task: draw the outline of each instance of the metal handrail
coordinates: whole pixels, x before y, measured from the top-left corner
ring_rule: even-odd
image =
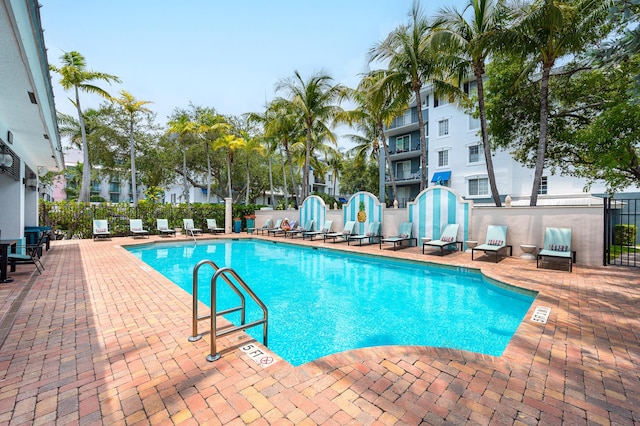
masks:
[[[244,330],[262,324],[263,326],[263,345],[268,346],[268,312],[265,304],[261,300],[236,272],[236,271],[229,267],[224,267],[217,270],[211,280],[211,306],[212,312],[216,312],[216,281],[219,276],[223,277],[228,284],[229,280],[226,276],[227,273],[231,274],[234,278],[257,304],[261,309],[263,313],[263,318],[249,323],[233,327],[217,333],[217,315],[210,315],[211,333],[211,353],[206,357],[207,361],[213,362],[219,359],[220,355],[217,351],[217,338],[234,332]]]
[[[199,340],[203,336],[197,330],[199,320],[210,319],[211,341],[211,353],[205,358],[210,362],[218,360],[221,356],[217,351],[217,338],[237,331],[241,331],[262,324],[263,326],[263,344],[267,347],[268,335],[268,314],[267,307],[239,275],[236,271],[229,267],[219,268],[213,261],[207,260],[201,260],[194,268],[193,275],[192,302],[193,300],[192,321],[192,335],[187,339],[192,342]],[[215,271],[210,283],[211,291],[210,312],[208,315],[198,316],[198,269],[205,264],[212,266]],[[240,299],[240,306],[223,310],[219,312],[217,310],[217,288],[216,284],[218,277],[221,277]],[[262,310],[263,314],[262,319],[246,324],[246,303],[245,296],[229,278],[227,274],[231,275],[250,296]],[[235,312],[240,310],[241,320],[241,325],[233,327],[217,332],[217,317],[229,313]]]
[[[198,333],[198,321],[209,319],[211,316],[211,312],[215,312],[213,307],[208,315],[198,316],[198,271],[201,266],[206,265],[210,265],[216,272],[220,269],[215,262],[208,260],[201,260],[194,268],[192,282],[192,334],[188,339],[189,341],[194,342],[199,340],[203,335]],[[246,310],[245,295],[230,281],[228,277],[223,276],[223,278],[240,299],[241,303],[238,307],[226,309],[215,314],[218,315],[223,315],[234,312],[241,311],[241,324],[245,324]]]

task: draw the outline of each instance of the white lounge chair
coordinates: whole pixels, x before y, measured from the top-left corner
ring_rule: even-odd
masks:
[[[299,226],[294,229],[288,230],[290,231],[285,231],[285,237],[289,236],[293,239],[296,235],[303,235],[304,232],[312,231],[313,229],[314,220],[312,219],[308,219],[304,226]]]
[[[217,224],[216,219],[206,219],[207,221],[207,228],[209,232],[214,233],[224,233],[226,229],[218,227]]]
[[[108,228],[108,220],[93,220],[93,240],[100,239],[111,239],[111,234]]]
[[[130,231],[131,235],[135,238],[138,237],[144,238],[144,237],[148,238],[149,236],[149,232],[143,228],[142,221],[141,219],[130,219]]]
[[[161,236],[176,236],[176,233],[174,229],[170,229],[168,225],[168,220],[166,219],[157,219],[157,229]]]
[[[197,229],[194,225],[193,219],[183,219],[183,228],[185,236],[192,235],[202,234],[202,229],[198,228]]]

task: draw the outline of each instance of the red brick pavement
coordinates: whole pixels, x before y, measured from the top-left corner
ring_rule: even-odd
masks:
[[[378,347],[339,353],[295,368],[282,360],[264,370],[237,348],[251,339],[243,333],[220,339],[221,359],[213,364],[204,360],[209,351],[209,336],[190,344],[190,297],[118,245],[133,243],[131,238],[115,238],[111,241],[58,241],[44,257],[46,272],[30,277],[31,266],[20,266],[14,284],[0,286],[0,316],[8,333],[0,351],[0,425],[43,424],[232,424],[416,425],[421,424],[640,424],[640,271],[626,268],[575,267],[573,273],[535,267],[535,262],[508,257],[497,264],[483,260],[471,262],[469,253],[457,253],[445,256],[421,255],[419,247],[393,251],[376,246],[348,248],[345,244],[326,244],[335,249],[360,251],[482,269],[490,277],[540,292],[538,297],[501,358],[460,351],[425,347]],[[535,306],[550,306],[552,311],[546,326],[528,320]],[[23,302],[16,311],[16,300]]]

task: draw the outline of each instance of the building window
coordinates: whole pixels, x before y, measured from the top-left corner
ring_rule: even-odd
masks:
[[[469,81],[471,82],[464,83],[463,88],[464,91],[470,98],[477,97],[477,82],[475,81]]]
[[[450,102],[449,96],[445,95],[434,95],[434,108],[435,108],[449,104]]]
[[[468,162],[471,163],[477,163],[482,161],[484,153],[483,152],[483,146],[481,145],[474,145],[468,147]]]
[[[400,180],[404,180],[409,178],[411,174],[411,162],[410,160],[408,161],[401,161],[396,163],[396,179]]]
[[[442,151],[438,151],[438,167],[443,167],[448,166],[448,150],[440,150]]]
[[[541,183],[538,192],[539,195],[545,195],[547,194],[548,184],[547,176],[542,176],[541,179]]]
[[[119,201],[119,193],[111,193],[110,196],[110,202],[114,203],[118,203]]]
[[[449,135],[449,119],[443,119],[438,121],[438,136],[445,136]]]
[[[468,117],[468,122],[469,130],[476,130],[480,128],[480,120],[479,116],[478,118],[475,117],[471,114],[469,114]]]
[[[401,152],[408,151],[410,148],[410,135],[405,135],[396,138],[396,152]]]
[[[480,178],[476,179],[469,179],[468,184],[469,192],[469,196],[477,196],[488,195],[488,178]]]

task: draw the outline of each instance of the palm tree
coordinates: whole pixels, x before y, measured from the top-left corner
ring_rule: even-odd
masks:
[[[244,142],[243,138],[239,138],[235,135],[230,133],[222,136],[217,139],[213,142],[213,147],[215,150],[222,149],[227,150],[227,177],[228,197],[232,199],[231,169],[234,157],[234,151],[241,146]]]
[[[188,139],[197,129],[197,123],[192,121],[186,112],[181,112],[173,119],[168,122],[169,127],[166,133],[168,134],[170,138],[177,140],[178,144],[181,145],[183,153],[183,195],[188,207],[190,203],[187,176],[186,154],[188,147]]]
[[[290,96],[290,100],[295,111],[303,122],[306,131],[305,156],[303,171],[303,180],[302,197],[303,201],[309,194],[309,169],[312,140],[314,136],[313,132],[318,128],[326,129],[325,133],[334,144],[337,138],[328,130],[328,122],[334,120],[336,116],[342,109],[338,104],[346,95],[345,87],[339,84],[332,85],[332,79],[329,75],[321,73],[314,74],[305,82],[299,72],[295,70],[294,77],[279,82],[276,87],[276,91],[286,91]]]
[[[292,184],[297,201],[298,206],[301,202],[300,195],[298,194],[292,156],[292,146],[303,136],[303,130],[296,114],[294,106],[292,102],[283,98],[276,98],[269,104],[265,113],[266,119],[264,126],[265,128],[265,136],[274,138],[280,141],[280,144],[285,154],[286,163],[288,163]],[[285,195],[287,198],[286,183],[286,174],[285,177]],[[287,168],[283,166],[283,173]]]
[[[594,21],[605,18],[607,11],[607,2],[582,1],[576,2],[557,0],[536,0],[531,3],[514,6],[512,12],[512,24],[509,31],[502,36],[505,45],[514,53],[527,55],[529,61],[521,75],[526,75],[540,69],[540,109],[539,118],[540,126],[533,183],[529,206],[536,206],[545,163],[548,138],[549,104],[549,83],[552,70],[559,59],[581,51],[588,43],[600,39],[601,25],[594,25]]]
[[[210,148],[212,143],[223,134],[229,131],[232,128],[223,116],[218,114],[212,109],[206,109],[201,111],[197,109],[196,113],[197,127],[196,133],[203,136],[205,143],[207,162],[207,203],[210,203],[211,185],[211,167]]]
[[[385,79],[390,80],[395,80],[396,87],[400,87],[414,95],[418,111],[418,119],[421,147],[421,167],[422,171],[421,190],[427,188],[427,150],[426,135],[421,107],[422,103],[421,89],[425,82],[437,76],[440,66],[438,59],[441,55],[435,48],[431,40],[432,26],[420,10],[419,1],[415,0],[410,14],[411,20],[410,25],[402,25],[390,33],[387,38],[373,47],[369,53],[371,62],[378,60],[387,61],[389,73]]]
[[[489,183],[493,200],[497,207],[501,206],[500,194],[497,188],[490,144],[488,136],[483,78],[485,71],[485,61],[491,50],[491,41],[500,35],[501,23],[504,16],[504,6],[502,0],[469,0],[461,13],[454,8],[448,7],[441,9],[437,18],[443,21],[443,27],[436,30],[436,36],[444,35],[444,44],[450,46],[451,52],[456,58],[451,71],[461,79],[473,72],[477,88],[477,97],[483,148]],[[465,18],[466,12],[470,12],[469,19]]]
[[[120,82],[119,77],[109,74],[87,70],[85,57],[76,51],[70,51],[63,54],[60,58],[63,64],[62,68],[50,65],[50,70],[61,75],[60,84],[66,90],[73,89],[75,94],[75,101],[72,101],[77,109],[82,138],[82,145],[84,165],[82,183],[78,201],[87,203],[90,199],[91,172],[84,120],[79,95],[80,91],[96,94],[110,100],[112,98],[107,92],[91,83],[96,80],[101,80],[109,83],[114,82]]]
[[[128,117],[129,131],[129,144],[131,163],[131,174],[132,196],[133,205],[137,206],[138,202],[137,197],[136,172],[135,157],[136,159],[136,152],[134,140],[134,127],[136,114],[140,112],[149,112],[151,111],[143,106],[152,102],[148,101],[136,100],[134,96],[123,89],[120,93],[120,98],[115,99],[115,102],[123,108]]]
[[[391,162],[390,153],[384,130],[390,126],[393,119],[403,113],[408,107],[409,91],[403,90],[395,84],[399,80],[388,77],[389,72],[383,70],[379,71],[373,71],[363,77],[354,93],[353,98],[357,106],[355,110],[350,112],[352,121],[359,123],[358,127],[367,137],[371,144],[359,144],[356,148],[356,160],[361,159],[368,151],[377,152],[381,143],[385,155],[386,167],[388,168],[391,182],[393,200],[397,200],[397,188]],[[380,181],[384,183],[385,166],[378,161],[379,167]],[[385,201],[384,185],[381,189],[380,200]]]
[[[257,153],[260,155],[264,155],[265,149],[259,137],[252,137],[246,132],[241,132],[242,136],[243,136],[242,141],[237,144],[237,146],[241,151],[245,153],[246,159],[246,180],[247,178],[246,186],[245,205],[249,205],[250,187],[250,160],[253,153]]]

